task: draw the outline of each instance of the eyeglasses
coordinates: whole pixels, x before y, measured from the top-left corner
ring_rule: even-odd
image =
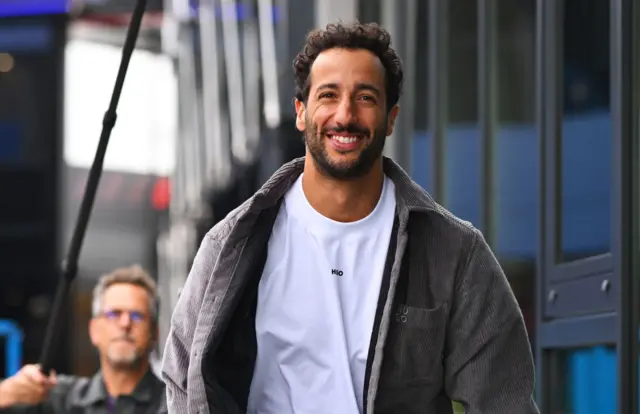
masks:
[[[135,323],[144,321],[147,317],[141,312],[133,310],[125,310],[111,309],[113,310],[108,310],[101,313],[107,320],[112,321],[116,321],[120,320],[123,314],[128,314],[130,320]]]

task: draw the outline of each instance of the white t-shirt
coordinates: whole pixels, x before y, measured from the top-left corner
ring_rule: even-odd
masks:
[[[301,176],[286,194],[275,222],[268,246],[268,256],[259,285],[256,324],[258,352],[248,402],[248,414],[362,414],[365,373],[369,348],[394,219],[396,203],[394,184],[386,176],[381,197],[373,212],[364,219],[349,223],[334,222],[312,208],[303,192]]]

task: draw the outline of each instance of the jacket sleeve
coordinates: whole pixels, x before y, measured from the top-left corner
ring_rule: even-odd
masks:
[[[220,243],[209,233],[205,237],[197,253],[172,315],[170,329],[163,354],[162,377],[166,385],[167,409],[168,413],[187,413],[187,391],[188,375],[194,335],[198,318],[207,286],[211,278],[220,250]]]
[[[53,414],[59,412],[64,412],[69,410],[68,405],[71,388],[78,383],[78,378],[72,376],[60,375],[56,384],[50,392],[46,400],[39,404],[31,405],[15,405],[10,407],[0,408],[0,414]]]
[[[0,414],[52,414],[51,407],[43,403],[36,405],[18,405],[4,408],[0,408]]]
[[[521,311],[502,269],[479,231],[475,230],[466,264],[457,278],[447,336],[445,360],[445,389],[449,397],[463,405],[467,414],[535,414],[539,413],[533,398],[534,380],[534,366],[530,345]]]

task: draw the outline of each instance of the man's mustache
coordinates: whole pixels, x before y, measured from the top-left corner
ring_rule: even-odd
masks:
[[[119,337],[114,339],[113,338],[111,342],[121,341],[125,341],[131,343],[131,344],[135,344],[135,342],[133,338],[126,336],[121,336],[123,337]]]
[[[329,134],[338,134],[342,133],[353,134],[357,134],[361,135],[368,136],[368,129],[360,125],[356,124],[349,124],[342,127],[329,127],[323,128],[322,132],[324,135]]]

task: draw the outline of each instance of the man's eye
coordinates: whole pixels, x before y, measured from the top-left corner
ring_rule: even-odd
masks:
[[[372,96],[368,95],[363,95],[359,97],[360,100],[369,101],[373,101],[376,99]]]
[[[117,319],[119,318],[121,313],[118,311],[117,311],[111,310],[113,311],[108,311],[104,312],[104,315],[109,319]]]
[[[332,98],[336,95],[335,94],[330,92],[325,92],[327,93],[323,93],[318,97],[321,99],[328,98]]]
[[[135,311],[131,311],[130,313],[130,317],[132,321],[137,322],[143,321],[144,319],[144,315],[140,312]]]

